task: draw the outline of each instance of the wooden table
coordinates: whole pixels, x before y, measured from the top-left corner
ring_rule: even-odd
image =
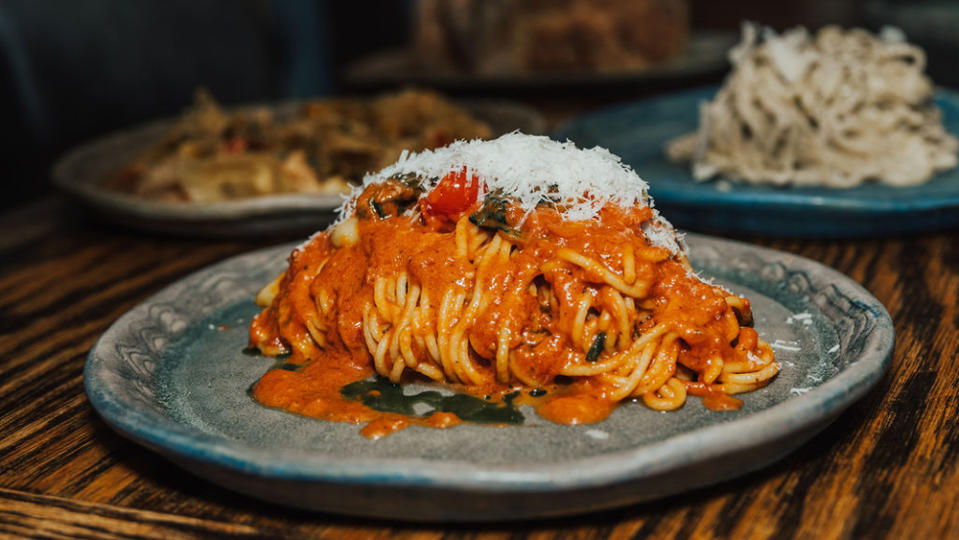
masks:
[[[177,538],[226,534],[268,537],[281,536],[451,538],[658,537],[959,538],[959,295],[959,231],[902,238],[858,241],[764,240],[759,243],[804,255],[834,267],[863,284],[890,310],[898,333],[891,370],[874,389],[813,440],[783,460],[760,471],[720,485],[629,508],[558,520],[490,525],[437,526],[373,521],[290,510],[234,494],[194,477],[155,454],[111,432],[90,407],[81,385],[85,356],[99,335],[120,315],[166,285],[214,261],[285,239],[246,241],[211,241],[155,236],[99,225],[64,214],[64,204],[51,200],[0,216],[0,536],[9,535]]]

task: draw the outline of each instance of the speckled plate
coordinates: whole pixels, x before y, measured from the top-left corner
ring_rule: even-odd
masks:
[[[276,503],[329,512],[410,520],[497,520],[555,516],[631,504],[726,480],[770,464],[815,435],[876,382],[888,365],[893,343],[893,325],[883,306],[864,289],[836,271],[797,256],[735,242],[690,235],[693,263],[703,274],[752,299],[758,332],[774,346],[783,370],[769,386],[743,396],[746,405],[737,412],[712,412],[693,397],[678,411],[661,414],[634,402],[621,406],[606,420],[594,425],[564,426],[546,422],[524,407],[526,423],[520,426],[463,425],[444,430],[412,427],[375,442],[360,436],[358,426],[320,421],[259,406],[246,392],[273,362],[267,358],[243,355],[248,324],[257,310],[250,298],[284,267],[290,244],[231,258],[173,284],[121,317],[99,340],[90,353],[84,375],[87,395],[104,420],[118,432],[178,463],[195,474],[232,489]]]
[[[75,148],[59,160],[52,169],[53,183],[72,199],[104,220],[146,230],[190,236],[219,237],[243,237],[312,232],[331,222],[343,199],[338,195],[287,194],[210,203],[175,203],[151,200],[110,191],[102,186],[103,179],[129,162],[163,137],[175,120],[165,119],[111,134]],[[517,129],[537,135],[546,131],[545,119],[534,109],[514,102],[491,100],[472,100],[459,103],[480,119],[486,121],[497,136]],[[267,107],[280,119],[293,115],[298,109],[298,101],[271,105],[248,105],[239,109]]]
[[[760,186],[727,181],[698,182],[693,179],[688,166],[672,163],[665,157],[664,146],[670,139],[697,129],[699,104],[715,95],[718,87],[707,87],[617,106],[575,119],[560,127],[553,138],[574,140],[581,147],[603,146],[619,156],[650,183],[650,192],[659,208],[676,226],[703,231],[798,237],[856,237],[911,233],[959,226],[959,168],[944,172],[921,186],[899,188],[871,183],[848,189]],[[949,132],[959,136],[959,93],[940,88],[935,95],[935,103],[942,110],[944,125]]]

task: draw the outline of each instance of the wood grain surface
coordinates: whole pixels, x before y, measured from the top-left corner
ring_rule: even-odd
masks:
[[[911,237],[849,241],[759,240],[761,244],[800,254],[836,268],[864,285],[887,307],[895,322],[897,337],[891,369],[878,386],[817,437],[786,458],[758,472],[716,486],[620,510],[556,520],[480,525],[439,526],[365,520],[296,511],[240,496],[196,478],[149,451],[118,436],[95,415],[82,390],[82,367],[95,340],[116,318],[164,286],[201,267],[229,256],[292,238],[231,241],[163,237],[97,224],[72,214],[64,203],[51,200],[0,216],[0,536],[54,538],[180,538],[220,536],[358,538],[639,538],[959,538],[959,310],[959,231]]]

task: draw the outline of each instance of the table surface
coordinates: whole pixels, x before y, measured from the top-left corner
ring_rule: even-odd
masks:
[[[0,535],[59,537],[97,536],[152,538],[206,537],[225,534],[260,537],[284,536],[442,538],[663,537],[959,538],[959,385],[959,301],[959,231],[900,238],[838,241],[796,240],[756,240],[762,244],[806,256],[840,270],[868,288],[891,312],[897,335],[891,369],[878,385],[819,435],[786,458],[762,470],[719,485],[620,510],[555,520],[487,525],[428,525],[364,520],[291,510],[238,495],[196,478],[148,450],[121,438],[103,423],[89,405],[82,387],[82,367],[95,340],[115,319],[159,289],[200,268],[223,258],[291,238],[225,241],[155,236],[95,223],[69,212],[64,202],[50,199],[0,216]]]

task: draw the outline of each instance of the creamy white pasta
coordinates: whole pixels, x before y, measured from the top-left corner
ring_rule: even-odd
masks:
[[[932,103],[933,85],[924,73],[925,57],[921,49],[906,42],[900,30],[886,28],[878,36],[861,29],[846,30],[830,25],[814,35],[799,27],[780,34],[748,23],[743,30],[743,41],[729,52],[733,70],[714,99],[701,105],[699,130],[668,142],[667,153],[674,161],[690,161],[695,178],[703,180],[718,176],[749,182],[782,185],[853,187],[869,179],[895,186],[920,185],[938,172],[956,166],[959,142],[943,128],[939,110]]]

